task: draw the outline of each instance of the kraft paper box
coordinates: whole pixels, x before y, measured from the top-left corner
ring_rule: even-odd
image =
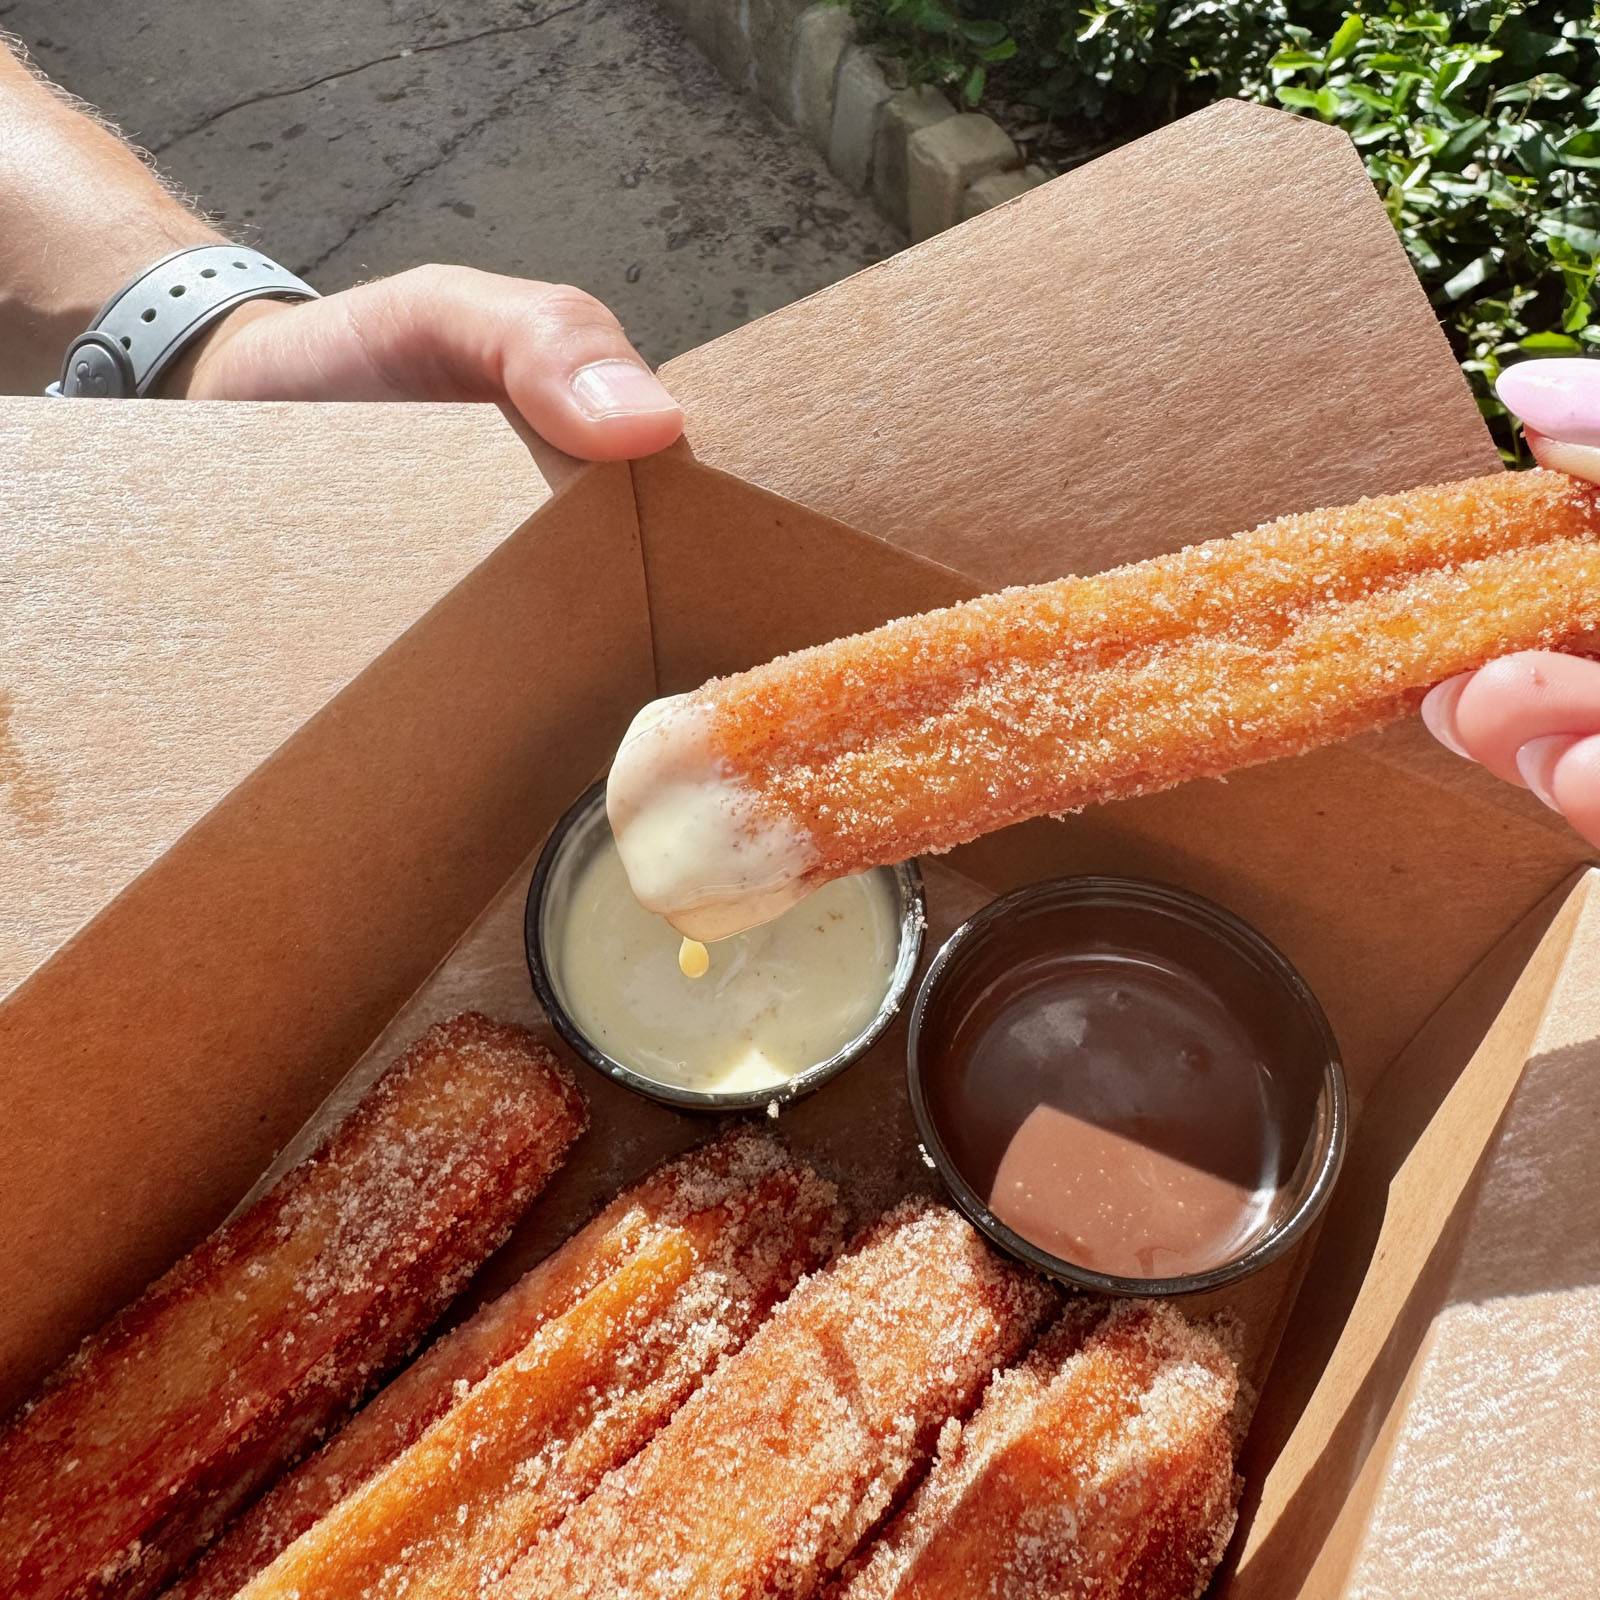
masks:
[[[492,408],[0,401],[0,1126],[0,1410],[24,1396],[76,1341],[230,1212],[287,1144],[292,1152],[427,1022],[469,1005],[539,1025],[521,954],[521,914],[533,852],[645,700],[777,653],[1008,583],[1104,568],[1302,508],[1497,469],[1492,443],[1355,153],[1338,133],[1253,106],[1224,105],[1185,121],[668,366],[690,417],[686,444],[646,463],[584,466],[525,443]],[[1242,1318],[1258,1405],[1243,1464],[1250,1487],[1220,1592],[1228,1596],[1564,1594],[1600,1565],[1595,1466],[1544,1470],[1595,1424],[1595,1172],[1600,1152],[1600,912],[1583,845],[1535,803],[1403,727],[1320,754],[990,838],[929,866],[932,944],[998,890],[1083,869],[1154,876],[1220,899],[1279,942],[1319,992],[1344,1047],[1358,1122],[1344,1176],[1316,1240],[1220,1301]],[[903,1031],[832,1087],[783,1113],[778,1131],[843,1175],[863,1206],[925,1181],[902,1095]],[[484,1283],[503,1281],[649,1164],[709,1130],[584,1074],[595,1126]],[[1494,1461],[1495,1538],[1455,1483],[1474,1459]]]

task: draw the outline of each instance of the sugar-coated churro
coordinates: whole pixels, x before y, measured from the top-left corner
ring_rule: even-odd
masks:
[[[40,1600],[136,1599],[157,1590],[253,1494],[344,1412],[385,1366],[397,1361],[492,1249],[550,1175],[585,1122],[582,1101],[561,1067],[527,1032],[468,1013],[432,1029],[404,1052],[321,1146],[243,1214],[214,1233],[83,1347],[0,1437],[0,1593]]]
[[[683,1210],[679,1165],[669,1163],[620,1196],[563,1245],[472,1318],[433,1345],[348,1420],[319,1451],[298,1466],[227,1528],[192,1571],[165,1593],[164,1600],[227,1600],[309,1527],[393,1460],[487,1373],[521,1349],[544,1324],[564,1313],[634,1251],[646,1231]],[[722,1146],[717,1144],[689,1159],[703,1166]]]
[[[837,1243],[839,1214],[832,1188],[765,1138],[742,1133],[667,1166],[603,1214],[604,1232],[580,1234],[552,1259],[561,1278],[591,1282],[538,1325],[523,1345],[487,1373],[384,1468],[350,1493],[239,1591],[239,1600],[291,1600],[313,1594],[360,1600],[464,1600],[493,1595],[512,1564],[608,1471],[633,1455],[723,1355],[743,1342],[775,1302]]]
[[[1324,745],[1399,717],[1435,682],[1512,650],[1558,644],[1600,624],[1600,491],[1548,471],[1501,474],[1304,514],[1103,574],[1014,589],[795,654],[645,709],[616,754],[607,803],[635,895],[692,938],[718,938],[769,917],[828,879],[951,847],[1013,822],[1158,790]]]
[[[1231,1532],[1237,1495],[1231,1426],[1238,1382],[1231,1361],[1216,1339],[1161,1302],[1123,1302],[1102,1315],[1074,1306],[1021,1365],[997,1378],[971,1421],[942,1440],[939,1458],[911,1501],[858,1561],[836,1600],[960,1600],[980,1593],[1001,1600],[1195,1600],[1219,1562]]]
[[[745,1597],[813,1594],[889,1508],[925,1460],[944,1421],[972,1405],[988,1376],[1020,1351],[1050,1304],[1046,1289],[991,1253],[964,1220],[945,1209],[907,1204],[871,1228],[849,1253],[799,1286],[741,1351],[723,1364],[637,1457],[612,1473],[514,1569],[500,1592],[509,1600],[649,1600],[669,1596]]]

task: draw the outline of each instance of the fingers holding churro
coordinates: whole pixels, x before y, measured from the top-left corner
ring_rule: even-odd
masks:
[[[1422,702],[1422,718],[1441,743],[1461,757],[1479,762],[1501,779],[1527,788],[1591,842],[1600,842],[1600,663],[1541,652],[1523,652],[1441,682]],[[1523,421],[1527,441],[1540,464],[1600,484],[1600,361],[1560,358],[1525,362],[1505,370],[1495,384],[1500,400]]]

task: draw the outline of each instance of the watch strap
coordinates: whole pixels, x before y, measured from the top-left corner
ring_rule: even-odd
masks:
[[[67,351],[60,379],[45,391],[56,397],[120,398],[146,396],[200,334],[239,305],[260,298],[294,301],[318,298],[317,290],[260,252],[245,246],[221,244],[186,247],[163,257],[125,284],[100,308],[87,331],[77,337]]]

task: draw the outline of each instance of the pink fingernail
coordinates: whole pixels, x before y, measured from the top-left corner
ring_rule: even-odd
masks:
[[[593,363],[574,372],[569,384],[580,408],[592,419],[601,420],[615,417],[659,413],[678,409],[677,403],[656,377],[643,365],[625,360],[612,359]]]
[[[1600,360],[1572,357],[1525,361],[1503,371],[1496,382],[1496,395],[1523,423],[1552,439],[1578,445],[1600,445]]]
[[[1460,738],[1456,724],[1456,708],[1470,675],[1462,674],[1442,682],[1429,691],[1421,703],[1420,712],[1423,722],[1435,739],[1453,753],[1464,759],[1472,759]]]
[[[1531,739],[1517,750],[1515,760],[1519,773],[1529,790],[1549,809],[1560,811],[1553,793],[1553,778],[1556,765],[1569,749],[1578,742],[1577,736],[1557,734]]]

